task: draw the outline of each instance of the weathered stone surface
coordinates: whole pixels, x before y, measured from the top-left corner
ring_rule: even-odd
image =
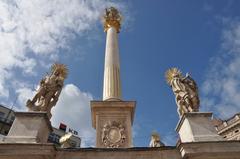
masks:
[[[216,130],[211,121],[212,113],[204,113],[196,112],[192,112],[190,113],[185,113],[181,118],[177,126],[176,130],[179,134],[182,143],[189,142],[209,141],[218,141],[225,140],[220,136],[218,135]]]
[[[134,116],[135,106],[135,102],[133,101],[91,101],[92,123],[93,126],[96,130],[96,147],[132,147],[132,125]]]
[[[97,159],[95,158],[104,159],[178,159],[182,158],[178,150],[174,147],[166,147],[158,148],[160,147],[151,148],[144,147],[140,148],[125,148],[109,149],[111,148],[105,149],[94,148],[84,149],[80,149],[76,150],[72,149],[59,150],[57,154],[56,159],[75,159],[79,158],[88,159]]]
[[[53,144],[40,144],[18,143],[0,143],[0,158],[3,159],[66,159],[239,159],[240,153],[240,141],[212,141],[210,142],[202,142],[180,143],[176,148],[175,146],[155,147],[151,148],[147,147],[121,148],[66,148],[68,149],[58,148],[56,149]]]
[[[8,143],[47,143],[47,141],[50,131],[52,131],[51,123],[50,122],[46,112],[16,112],[15,115],[15,119],[11,128],[8,134],[4,139],[3,137],[3,142]]]
[[[210,141],[208,142],[196,142],[186,143],[182,143],[178,145],[178,149],[179,149],[182,156],[182,158],[193,159],[240,159],[240,142],[238,141]]]
[[[0,159],[47,159],[54,159],[56,155],[56,149],[54,145],[49,143],[47,144],[21,143],[0,143]]]

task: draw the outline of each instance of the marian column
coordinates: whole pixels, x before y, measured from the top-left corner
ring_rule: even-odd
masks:
[[[107,34],[106,40],[105,61],[104,74],[103,95],[103,100],[120,100],[121,98],[121,93],[120,72],[119,56],[118,39],[118,34],[120,30],[121,22],[121,16],[118,11],[115,8],[111,7],[113,8],[106,9],[106,13],[103,20],[104,20],[104,30]]]
[[[132,127],[134,115],[135,107],[135,101],[123,101],[121,98],[120,70],[119,57],[118,38],[118,34],[120,30],[121,20],[121,16],[116,8],[111,7],[107,9],[103,18],[104,22],[104,30],[107,34],[106,40],[105,61],[104,73],[103,94],[103,101],[91,101],[92,125],[96,130],[96,147],[107,148],[125,148],[132,147]]]

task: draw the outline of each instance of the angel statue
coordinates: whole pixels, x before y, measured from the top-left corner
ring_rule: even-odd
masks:
[[[40,81],[39,87],[36,94],[35,95],[32,100],[29,99],[26,104],[30,112],[31,111],[42,111],[47,112],[47,114],[50,120],[51,116],[51,111],[52,107],[56,105],[57,102],[64,84],[64,81],[67,76],[68,72],[68,71],[67,67],[63,64],[56,63],[51,66],[51,73],[45,77]]]
[[[188,73],[187,73],[185,77],[183,77],[181,71],[177,68],[170,68],[170,69],[166,71],[165,75],[167,83],[170,85],[175,95],[175,100],[178,107],[178,112],[180,117],[181,116],[185,113],[188,112],[198,112],[199,110],[200,101],[198,95],[198,90],[197,85],[193,79],[192,79]]]

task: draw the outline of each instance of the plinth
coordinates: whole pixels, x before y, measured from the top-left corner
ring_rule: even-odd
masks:
[[[52,131],[52,127],[46,112],[15,112],[15,119],[10,130],[8,134],[3,140],[3,142],[10,143],[47,143],[48,137],[50,132]]]
[[[103,148],[117,148],[122,147],[126,148],[128,147],[132,147],[132,126],[134,117],[135,105],[135,101],[91,101],[92,126],[96,129],[96,147]]]
[[[178,133],[180,137],[182,143],[190,142],[194,142],[213,141],[220,141],[225,140],[220,136],[218,135],[216,130],[211,120],[212,120],[212,113],[206,112],[193,112],[189,113],[185,113],[181,118],[176,128],[176,130]]]

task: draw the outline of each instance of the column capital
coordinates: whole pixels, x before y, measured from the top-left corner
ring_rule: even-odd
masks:
[[[104,32],[108,32],[107,31],[110,27],[114,27],[117,31],[118,34],[120,32],[121,24],[122,17],[118,10],[116,8],[112,7],[109,8],[106,8],[105,13],[103,17],[104,28]]]

